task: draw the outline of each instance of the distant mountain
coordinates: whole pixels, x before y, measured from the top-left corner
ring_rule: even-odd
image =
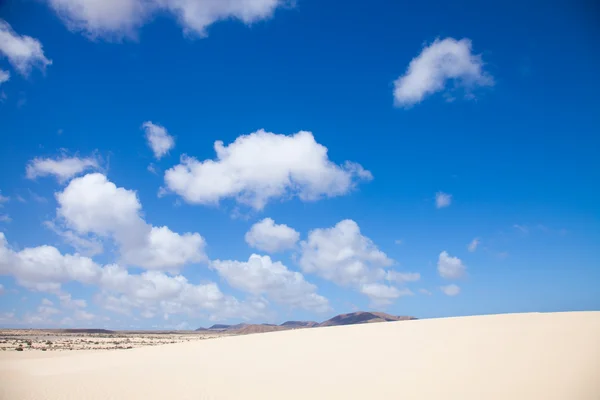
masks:
[[[79,333],[98,334],[110,334],[115,333],[115,331],[103,329],[62,329],[61,332],[68,333]]]
[[[403,321],[416,319],[415,317],[407,316],[396,316],[381,312],[369,312],[359,311],[354,313],[341,314],[321,323],[310,321],[287,321],[280,325],[266,324],[247,324],[243,323],[235,325],[216,324],[207,329],[203,328],[199,328],[195,331],[204,331],[227,332],[235,334],[244,334],[268,332],[292,329],[347,325],[382,322],[393,321]]]
[[[287,321],[283,323],[279,326],[293,328],[309,327],[313,327],[318,325],[320,324],[314,321]]]
[[[208,330],[225,330],[229,328],[230,328],[231,325],[219,324],[215,324],[208,328]]]
[[[197,331],[205,330],[210,331],[232,331],[241,329],[248,325],[248,324],[244,323],[240,323],[240,324],[233,325],[219,324],[215,324],[208,328],[209,329],[201,328],[197,329]]]
[[[271,332],[291,329],[291,327],[287,327],[275,325],[261,324],[252,324],[244,326],[244,327],[230,332],[241,335],[247,334]]]
[[[416,318],[408,316],[396,316],[380,312],[364,312],[360,311],[351,313],[338,315],[318,325],[319,327],[332,326],[347,325],[369,323],[373,323],[391,321],[400,321],[416,319]]]

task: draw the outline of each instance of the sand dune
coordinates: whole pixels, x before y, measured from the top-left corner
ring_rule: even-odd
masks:
[[[127,399],[370,399],[551,400],[600,400],[600,311],[550,314],[519,314],[395,322],[284,331],[127,350],[61,353],[50,357],[46,351],[35,358],[32,352],[4,352],[0,354],[0,398],[9,400]]]

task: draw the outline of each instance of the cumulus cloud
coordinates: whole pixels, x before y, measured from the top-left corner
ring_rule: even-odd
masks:
[[[385,306],[391,304],[396,299],[401,296],[408,296],[413,295],[412,291],[406,288],[401,289],[383,284],[377,283],[367,283],[360,286],[360,292],[368,296],[373,306]]]
[[[264,295],[275,302],[295,308],[299,308],[319,312],[326,312],[331,310],[327,299],[316,293],[316,286],[306,281],[301,273],[290,270],[280,262],[273,262],[270,257],[252,254],[247,262],[226,260],[224,261],[218,260],[211,262],[211,266],[233,287],[257,296]]]
[[[316,274],[341,286],[351,287],[369,297],[374,304],[383,305],[388,304],[392,300],[408,293],[408,289],[399,289],[382,283],[387,277],[389,281],[393,281],[402,283],[417,279],[417,275],[399,273],[383,269],[395,263],[367,237],[361,234],[358,224],[352,220],[343,220],[331,228],[317,229],[309,232],[308,239],[300,243],[301,251],[299,264],[303,272]]]
[[[135,38],[138,30],[141,26],[150,21],[155,14],[164,13],[173,15],[182,27],[185,33],[201,36],[206,36],[206,28],[219,20],[236,19],[248,24],[271,17],[276,8],[282,4],[284,0],[230,0],[224,1],[202,0],[46,0],[71,31],[81,31],[93,38],[102,37],[110,39]]]
[[[358,181],[372,179],[371,173],[358,164],[346,161],[342,166],[338,165],[329,160],[326,147],[316,142],[311,132],[302,131],[290,136],[275,134],[260,130],[251,134],[239,137],[227,147],[220,141],[215,141],[216,160],[199,161],[192,157],[182,156],[180,164],[166,171],[165,182],[168,190],[182,196],[187,202],[195,204],[218,204],[221,199],[233,198],[238,202],[259,210],[263,208],[270,199],[296,196],[305,201],[314,201],[324,197],[332,197],[346,194],[354,188]]]
[[[29,162],[26,168],[26,177],[29,179],[34,179],[38,177],[53,176],[61,183],[65,182],[74,177],[88,170],[96,170],[100,168],[98,160],[94,157],[78,158],[80,157],[61,157],[56,159],[48,158],[35,158]]]
[[[480,243],[480,241],[478,238],[474,238],[469,244],[467,247],[469,252],[475,252]]]
[[[388,281],[400,283],[415,282],[420,280],[420,273],[404,272],[399,272],[391,270],[386,271],[385,279]]]
[[[265,218],[252,226],[245,236],[245,241],[252,247],[271,253],[279,252],[293,248],[299,239],[300,234],[292,228],[284,224],[275,224],[274,220],[270,218]]]
[[[173,136],[169,135],[167,131],[163,126],[147,121],[142,126],[145,132],[145,135],[149,146],[152,150],[156,159],[160,159],[170,151],[176,145]]]
[[[59,226],[52,221],[46,221],[42,224],[45,226],[57,235],[62,238],[63,241],[74,248],[79,253],[86,256],[91,257],[102,253],[104,249],[101,241],[94,237],[87,237],[88,235],[81,235],[71,230]]]
[[[266,314],[267,303],[263,300],[258,299],[242,302],[231,296],[223,294],[215,283],[192,284],[182,275],[170,275],[157,271],[149,271],[139,274],[132,274],[125,268],[117,264],[99,265],[89,258],[74,254],[62,254],[55,247],[45,245],[16,251],[9,247],[4,234],[0,232],[0,275],[13,276],[19,285],[33,290],[55,294],[64,308],[75,310],[75,318],[88,319],[89,315],[83,313],[81,309],[87,305],[83,299],[75,299],[62,291],[62,283],[75,282],[97,287],[100,291],[96,297],[100,305],[109,310],[126,314],[135,309],[147,313],[161,313],[195,315],[203,311],[208,312],[212,319],[239,318],[253,318]],[[54,306],[47,301],[41,306],[48,307]]]
[[[460,292],[460,287],[454,284],[450,284],[450,285],[440,287],[440,290],[445,294],[449,296],[455,296],[459,294]]]
[[[439,256],[438,263],[438,271],[441,277],[448,279],[456,279],[461,277],[465,275],[466,271],[466,267],[459,258],[450,256],[446,251],[442,251]]]
[[[362,235],[358,224],[352,220],[343,220],[331,228],[314,230],[309,233],[308,240],[301,243],[302,253],[299,263],[305,273],[315,273],[324,278],[344,286],[368,283],[384,278],[386,272],[380,267],[387,267],[392,265],[393,261],[384,253],[368,238]]]
[[[60,293],[61,284],[66,282],[73,281],[90,284],[96,280],[100,271],[100,266],[89,258],[78,255],[63,255],[53,246],[42,246],[15,251],[9,248],[4,234],[0,232],[0,275],[12,275],[20,285],[32,290],[55,293]]]
[[[179,234],[171,231],[167,226],[155,227],[145,222],[141,215],[142,207],[135,191],[116,186],[100,173],[92,173],[72,180],[64,190],[55,195],[59,205],[57,212],[59,219],[65,222],[68,227],[79,234],[92,234],[104,237],[113,237],[119,246],[122,262],[129,265],[135,265],[149,269],[177,269],[188,263],[206,261],[204,237],[197,233]]]
[[[42,45],[38,40],[28,36],[16,34],[8,23],[0,19],[0,53],[6,57],[11,65],[22,75],[28,75],[32,68],[36,67],[44,71],[46,67],[52,64],[52,61],[46,58],[44,54]]]
[[[87,307],[87,303],[85,300],[81,299],[73,299],[71,295],[72,294],[64,293],[58,296],[61,306],[68,309],[76,309],[85,308]]]
[[[468,39],[457,40],[450,37],[442,40],[437,39],[430,45],[425,47],[420,54],[411,61],[406,72],[394,82],[394,98],[396,106],[409,107],[420,102],[429,95],[445,90],[448,81],[452,81],[456,87],[461,87],[469,92],[474,88],[480,86],[492,86],[494,82],[493,78],[485,71],[481,55],[472,54],[472,42]]]
[[[127,270],[117,265],[108,265],[103,270],[100,278],[99,285],[103,290],[95,299],[105,308],[118,313],[129,314],[135,309],[147,316],[177,314],[185,314],[191,316],[197,316],[200,312],[207,311],[213,320],[232,318],[241,318],[250,319],[266,314],[267,303],[259,298],[246,302],[241,302],[234,297],[223,294],[217,285],[211,282],[198,284],[192,284],[182,275],[171,276],[159,271],[147,271],[141,274],[129,274]]]
[[[439,208],[444,208],[450,206],[452,199],[452,195],[442,192],[437,192],[435,196],[435,198],[436,208],[441,209]]]
[[[10,77],[10,73],[7,71],[1,70],[0,68],[0,84],[4,83],[8,81],[9,81]]]

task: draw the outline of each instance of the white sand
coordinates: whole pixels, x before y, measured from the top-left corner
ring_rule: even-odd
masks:
[[[0,400],[77,399],[129,400],[166,399],[339,399],[550,400],[600,400],[600,312],[545,314],[518,314],[384,323],[278,332],[126,350],[63,353],[56,357],[40,352],[38,357],[16,352],[0,354]]]

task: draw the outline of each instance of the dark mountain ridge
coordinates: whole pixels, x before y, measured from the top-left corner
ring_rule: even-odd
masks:
[[[312,321],[286,321],[280,325],[268,324],[249,324],[243,323],[235,325],[216,324],[207,329],[205,328],[199,328],[195,331],[205,331],[228,332],[239,334],[259,333],[292,329],[299,329],[317,327],[337,326],[381,322],[414,320],[418,318],[410,316],[396,316],[381,312],[370,312],[358,311],[353,313],[340,314],[320,323]]]

